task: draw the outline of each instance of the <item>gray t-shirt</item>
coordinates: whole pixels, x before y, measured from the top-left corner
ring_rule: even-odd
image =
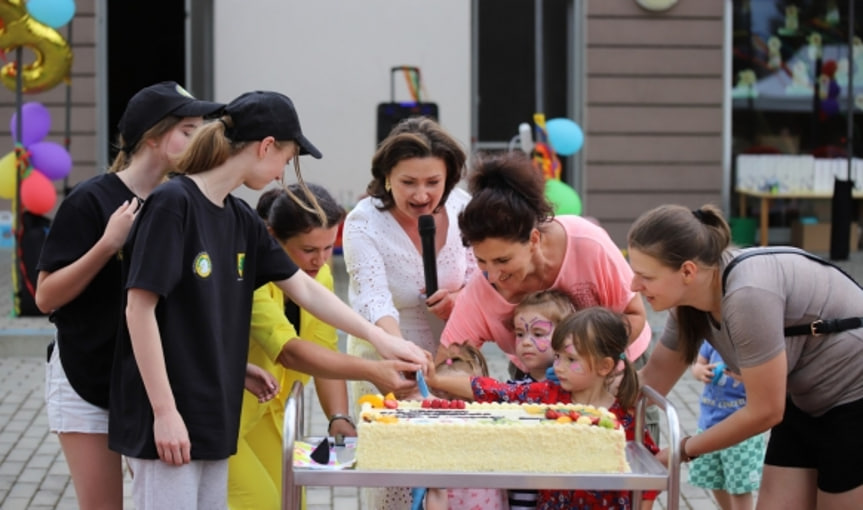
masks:
[[[838,270],[796,254],[767,254],[749,258],[735,266],[728,276],[725,295],[722,301],[722,324],[718,327],[714,324],[707,339],[718,351],[730,370],[737,372],[742,368],[757,366],[773,358],[784,350],[788,361],[788,375],[787,390],[795,405],[810,415],[819,416],[835,406],[863,398],[863,327],[829,335],[784,337],[785,326],[807,324],[818,319],[863,317],[863,290]],[[669,349],[677,349],[676,314],[670,313],[660,341]],[[742,252],[738,250],[724,254],[720,275],[731,258]]]

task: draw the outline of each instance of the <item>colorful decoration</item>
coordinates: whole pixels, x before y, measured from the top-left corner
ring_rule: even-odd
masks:
[[[10,127],[16,142],[16,149],[0,158],[0,198],[14,198],[19,174],[21,178],[21,204],[24,209],[36,215],[42,215],[50,211],[56,203],[56,191],[51,181],[65,178],[72,169],[72,157],[62,145],[42,139],[49,133],[51,122],[50,112],[41,103],[31,102],[21,106],[21,140],[18,140],[18,122],[17,113],[12,116]]]
[[[561,175],[561,163],[557,156],[558,153],[568,156],[577,153],[583,146],[584,136],[580,127],[574,122],[565,118],[550,119],[547,123],[543,113],[534,113],[535,143],[533,147],[533,162],[536,169],[542,173],[546,180],[545,195],[557,215],[580,215],[582,211],[582,203],[578,194],[571,186],[560,180]]]
[[[72,53],[68,42],[53,28],[37,21],[28,12],[21,0],[0,0],[0,19],[2,23],[0,30],[0,49],[8,52],[19,47],[27,47],[36,55],[33,62],[22,66],[21,72],[22,84],[21,93],[35,93],[50,89],[62,81],[69,80],[72,62]],[[0,82],[13,91],[17,89],[16,78],[19,71],[15,62],[9,62],[0,68]],[[62,3],[69,0],[44,0],[51,6]],[[42,10],[37,1],[37,11]],[[71,10],[74,14],[74,3]]]
[[[76,8],[73,0],[28,0],[26,4],[26,8],[32,18],[41,23],[55,29],[65,25],[71,21],[74,16]]]
[[[30,162],[32,166],[50,180],[59,180],[65,178],[71,170],[72,166],[72,161],[71,156],[63,146],[53,142],[45,141],[41,141],[28,146],[28,151],[30,155]]]
[[[556,179],[550,179],[546,180],[545,197],[552,203],[554,211],[556,215],[581,215],[582,211],[582,203],[578,194],[573,188],[563,181]]]
[[[549,120],[546,124],[546,128],[551,146],[557,154],[564,156],[570,156],[578,152],[582,147],[584,140],[584,135],[582,129],[572,120],[565,118],[557,118]]]
[[[0,159],[0,198],[9,199],[14,199],[17,185],[17,167],[18,161],[15,152],[13,151],[8,153]]]
[[[9,124],[12,137],[15,142],[20,143],[26,147],[43,139],[50,131],[51,118],[49,110],[39,102],[29,102],[22,105],[21,110],[21,116],[22,132],[20,138],[17,131],[18,127],[18,116],[17,112],[13,113]]]
[[[27,177],[25,177],[21,184],[21,204],[27,210],[36,215],[43,215],[49,212],[54,206],[56,202],[56,191],[50,180],[38,171],[31,171]]]
[[[533,157],[534,164],[542,173],[546,179],[560,179],[561,164],[549,142],[549,138],[546,129],[545,115],[541,113],[535,113],[534,116],[535,141]]]

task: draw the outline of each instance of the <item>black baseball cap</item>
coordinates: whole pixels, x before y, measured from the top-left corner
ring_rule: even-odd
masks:
[[[322,157],[321,152],[303,135],[296,110],[291,100],[281,93],[268,91],[252,91],[241,95],[226,105],[224,112],[231,117],[233,126],[226,128],[226,136],[233,141],[258,141],[268,136],[272,136],[278,141],[296,141],[300,148],[299,155],[309,154],[318,159]]]
[[[124,150],[131,151],[139,142],[144,133],[163,119],[170,115],[178,117],[204,117],[214,114],[223,108],[225,104],[199,100],[195,98],[179,84],[173,81],[165,81],[144,88],[135,94],[130,100],[119,122],[118,127],[125,144]]]

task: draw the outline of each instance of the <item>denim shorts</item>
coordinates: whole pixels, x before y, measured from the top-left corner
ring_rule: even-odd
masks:
[[[46,408],[48,416],[49,430],[55,433],[73,433],[108,434],[108,410],[94,405],[82,399],[70,384],[60,361],[58,346],[55,342],[55,347],[52,351],[46,367],[45,392]]]

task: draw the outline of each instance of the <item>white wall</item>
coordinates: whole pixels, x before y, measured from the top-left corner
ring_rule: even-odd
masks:
[[[302,158],[302,172],[305,180],[325,185],[343,205],[351,206],[370,181],[370,161],[376,144],[376,109],[378,103],[390,100],[390,67],[398,65],[418,66],[421,70],[426,95],[423,100],[438,103],[441,124],[468,149],[470,128],[470,2],[465,0],[215,0],[215,91],[217,100],[228,101],[246,90],[261,89],[277,90],[291,97],[297,107],[304,133],[324,154],[324,159]],[[400,73],[396,78],[396,100],[410,100]],[[252,202],[257,196],[247,190],[237,193]]]

